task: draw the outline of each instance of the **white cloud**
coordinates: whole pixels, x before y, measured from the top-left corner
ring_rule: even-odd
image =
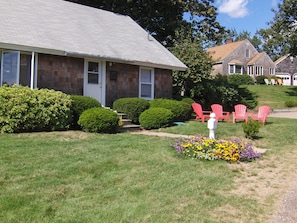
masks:
[[[237,18],[242,18],[248,15],[249,14],[247,6],[248,2],[248,0],[219,0],[218,2],[219,6],[218,9],[220,13],[224,13],[229,15],[230,17]]]

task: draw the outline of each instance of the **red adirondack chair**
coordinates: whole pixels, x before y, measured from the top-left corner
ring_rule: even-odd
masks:
[[[236,123],[236,120],[245,120],[246,124],[248,122],[248,118],[247,107],[245,105],[241,104],[238,104],[234,106],[234,110],[236,111],[232,112],[233,119],[233,123]]]
[[[266,120],[267,117],[270,111],[270,107],[268,106],[260,106],[258,110],[258,113],[254,114],[251,115],[251,117],[253,120],[262,121],[263,125],[265,124]]]
[[[216,116],[216,120],[219,121],[220,119],[223,120],[228,120],[226,121],[230,122],[230,112],[227,112],[223,111],[223,106],[219,104],[212,104],[211,107],[213,114],[214,112]]]
[[[201,119],[201,122],[204,123],[205,119],[206,118],[210,118],[210,115],[211,111],[204,111],[202,110],[202,106],[198,103],[194,102],[193,104],[192,102],[192,107],[196,115],[196,119],[195,120]]]

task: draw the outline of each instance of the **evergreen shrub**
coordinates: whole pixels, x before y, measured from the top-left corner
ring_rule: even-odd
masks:
[[[174,122],[181,121],[185,121],[190,119],[192,112],[192,108],[190,104],[180,101],[169,99],[155,99],[151,101],[150,102],[150,107],[152,107],[157,108],[155,107],[161,108],[165,108],[170,110],[174,115],[173,120]]]
[[[71,128],[75,128],[75,129],[79,127],[77,123],[82,112],[88,109],[95,107],[102,107],[102,104],[101,106],[100,102],[93,98],[88,96],[76,95],[71,95],[72,102],[71,111],[72,109],[73,118],[71,126]]]
[[[71,111],[71,101],[70,96],[61,92],[47,89],[36,89],[32,90],[28,87],[18,86],[7,87],[7,86],[0,87],[0,127],[1,133],[27,132],[30,131],[43,131],[67,129],[68,128],[72,118]]]
[[[139,122],[139,117],[141,113],[149,108],[150,104],[147,100],[140,98],[121,98],[114,101],[112,108],[118,112],[124,113],[127,114],[128,118],[132,120],[132,122],[138,124]]]
[[[250,76],[246,74],[231,74],[233,75],[228,75],[228,81],[230,84],[237,85],[254,85],[254,79]]]
[[[119,117],[117,113],[110,109],[96,107],[85,110],[82,114],[81,113],[78,123],[84,131],[88,132],[107,133],[115,133],[117,130],[118,125],[119,127]]]
[[[140,125],[145,129],[157,129],[163,127],[167,127],[172,125],[173,121],[174,114],[168,109],[164,108],[160,108],[154,107],[155,108],[150,108],[145,111],[142,113],[141,114],[139,118]]]
[[[262,123],[258,121],[250,119],[249,119],[247,123],[243,123],[242,126],[244,133],[246,138],[251,139],[252,139],[256,138],[258,133],[259,133],[259,129],[261,128]]]

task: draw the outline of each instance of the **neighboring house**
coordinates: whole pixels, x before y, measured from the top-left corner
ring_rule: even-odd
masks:
[[[274,62],[276,67],[276,76],[280,77],[283,81],[283,85],[297,85],[297,57],[292,56],[289,54],[279,58],[279,59]]]
[[[275,75],[275,66],[273,62],[269,56],[264,52],[259,53],[255,48],[248,40],[244,40],[236,42],[231,41],[233,40],[227,40],[226,44],[210,48],[207,51],[214,61],[212,75],[220,74],[224,75],[235,74],[247,74],[253,77],[263,75]]]
[[[52,0],[48,1],[42,0],[0,0],[0,50],[1,64],[0,75],[1,79],[0,86],[5,83],[10,85],[15,84],[29,86],[33,88],[48,88],[62,91],[69,94],[76,94],[94,97],[105,106],[111,106],[115,99],[126,97],[138,97],[147,99],[172,97],[172,70],[185,70],[186,66],[128,16],[122,15],[69,2],[61,0]]]

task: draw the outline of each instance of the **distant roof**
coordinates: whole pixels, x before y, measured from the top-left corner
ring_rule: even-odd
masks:
[[[128,16],[121,15],[103,10],[61,0],[0,0],[0,48],[10,47],[9,49],[33,50],[36,52],[50,52],[54,54],[89,57],[94,57],[108,60],[128,63],[138,65],[149,66],[167,69],[178,70],[185,70],[186,66]]]
[[[207,52],[211,55],[213,60],[217,62],[224,60],[226,57],[247,40],[243,40],[241,41],[228,43],[226,44],[214,47],[208,49]]]
[[[285,55],[276,60],[274,63],[276,65],[286,59],[290,54],[286,54],[288,55]]]
[[[248,65],[252,65],[261,57],[267,53],[264,52],[263,52],[256,54],[248,63]]]

